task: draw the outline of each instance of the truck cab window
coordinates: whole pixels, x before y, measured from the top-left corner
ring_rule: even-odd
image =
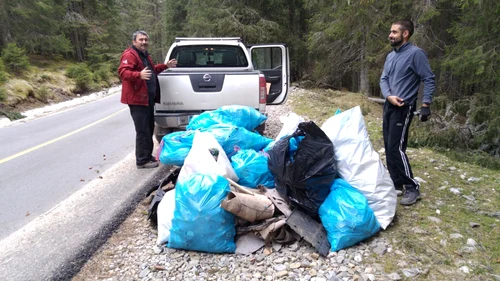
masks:
[[[260,48],[252,50],[252,57],[254,68],[257,70],[277,70],[282,68],[282,52],[280,48]]]
[[[240,46],[206,45],[192,45],[190,46],[180,46],[174,49],[170,58],[175,58],[178,62],[177,67],[248,67],[248,61]]]

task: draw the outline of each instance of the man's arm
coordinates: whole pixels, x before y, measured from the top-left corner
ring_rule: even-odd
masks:
[[[415,53],[414,61],[415,65],[415,70],[424,84],[423,93],[423,97],[422,106],[427,106],[431,104],[433,95],[435,91],[435,76],[430,67],[426,53],[422,50],[420,50]]]
[[[389,55],[388,55],[384,64],[384,68],[380,79],[380,85],[381,91],[385,99],[386,98],[391,95],[391,93],[389,83],[388,69],[387,64],[387,60],[389,59]]]
[[[137,64],[136,60],[134,56],[128,53],[126,53],[122,55],[118,69],[118,73],[121,79],[122,80],[126,80],[130,81],[139,80],[141,79],[141,72],[136,70],[137,68]]]

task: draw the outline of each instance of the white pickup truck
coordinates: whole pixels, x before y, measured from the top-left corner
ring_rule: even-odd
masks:
[[[239,37],[227,37],[225,38],[177,38],[170,48],[165,60],[176,59],[178,63],[176,68],[169,68],[158,75],[161,94],[161,103],[155,105],[155,136],[158,141],[165,135],[174,131],[184,130],[191,118],[205,111],[214,110],[225,105],[243,105],[252,107],[266,115],[266,106],[285,103],[290,82],[288,48],[283,44],[245,46]],[[264,123],[256,129],[262,133],[266,127]]]

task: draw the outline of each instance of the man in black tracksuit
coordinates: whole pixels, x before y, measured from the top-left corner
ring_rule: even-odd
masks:
[[[391,177],[397,190],[404,191],[404,196],[399,203],[403,205],[413,205],[420,197],[419,184],[414,178],[406,152],[409,128],[417,105],[418,91],[422,81],[424,85],[422,105],[420,111],[420,121],[426,121],[430,115],[430,106],[435,88],[435,76],[430,68],[426,53],[421,49],[408,42],[414,30],[413,22],[406,20],[400,20],[392,24],[389,37],[390,43],[394,50],[387,56],[380,82],[381,91],[386,100],[384,105],[383,120],[383,132],[387,166]]]

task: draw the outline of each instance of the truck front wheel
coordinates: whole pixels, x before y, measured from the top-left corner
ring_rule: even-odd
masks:
[[[259,126],[258,125],[255,129],[255,131],[261,135],[264,135],[266,127],[266,122],[261,123]]]

